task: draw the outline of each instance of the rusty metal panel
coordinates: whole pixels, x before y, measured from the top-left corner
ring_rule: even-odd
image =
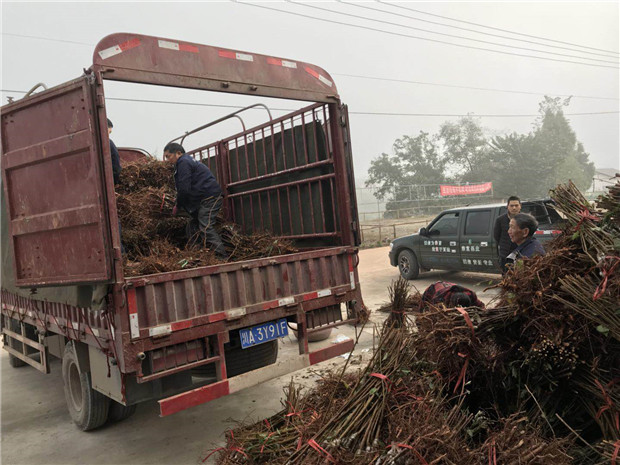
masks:
[[[104,310],[97,310],[81,308],[65,304],[36,300],[24,297],[2,290],[0,294],[1,301],[0,310],[6,316],[28,323],[41,329],[45,329],[73,340],[81,340],[100,347],[107,347],[110,339],[112,330],[109,313]]]
[[[350,252],[342,247],[275,257],[275,259],[263,259],[244,262],[242,266],[234,264],[156,275],[145,277],[127,278],[127,283],[135,289],[139,324],[140,330],[230,311],[241,311],[245,315],[245,309],[256,305],[268,311],[274,305],[264,305],[275,301],[293,302],[285,299],[311,294],[321,290],[350,287]]]
[[[329,105],[317,103],[237,134],[216,143],[186,152],[209,166],[224,189],[227,218],[238,225],[246,233],[265,230],[283,238],[295,240],[299,247],[321,247],[343,245],[340,217],[340,202],[337,197],[338,186],[333,147]]]
[[[201,89],[233,93],[321,102],[338,101],[338,93],[334,81],[324,69],[312,64],[248,52],[185,42],[179,40],[125,33],[115,33],[104,38],[97,44],[93,56],[93,69],[106,71],[106,79]]]
[[[357,197],[357,193],[355,187],[354,171],[353,160],[352,145],[350,133],[348,106],[343,104],[341,108],[345,118],[345,126],[343,130],[343,136],[344,154],[347,171],[348,180],[350,188],[350,201],[352,224],[353,240],[354,240],[353,244],[358,247],[361,243],[361,231],[359,221]]]
[[[148,161],[153,159],[153,157],[145,151],[141,149],[135,148],[118,147],[117,149],[119,153],[120,161],[122,168],[130,164],[140,164],[147,163]]]
[[[9,228],[13,244],[16,285],[23,287],[32,287],[106,281],[111,278],[111,264],[107,233],[107,222],[96,116],[93,84],[85,77],[6,106],[2,110],[2,175],[10,224]]]

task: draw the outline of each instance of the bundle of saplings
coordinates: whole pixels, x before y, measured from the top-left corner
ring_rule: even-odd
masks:
[[[149,161],[145,163],[130,164],[123,168],[120,184],[116,186],[118,215],[121,225],[122,244],[125,250],[125,272],[127,276],[132,276],[164,272],[272,256],[292,253],[297,250],[290,241],[280,239],[265,231],[257,231],[252,234],[242,234],[237,226],[233,223],[225,221],[221,212],[216,223],[216,228],[220,234],[228,256],[225,261],[218,259],[210,248],[198,246],[186,236],[186,228],[189,218],[181,213],[178,217],[171,214],[176,196],[174,185],[174,165],[159,161]]]
[[[335,463],[360,465],[413,464],[531,464],[620,464],[620,182],[592,207],[571,182],[551,191],[558,208],[567,220],[563,234],[549,246],[546,255],[519,261],[500,283],[500,296],[491,308],[416,308],[407,282],[399,280],[390,287],[390,311],[372,359],[366,368],[355,374],[346,369],[328,376],[305,395],[293,385],[288,388],[282,411],[267,420],[241,427],[228,434],[227,445],[213,452],[220,464],[308,464]]]

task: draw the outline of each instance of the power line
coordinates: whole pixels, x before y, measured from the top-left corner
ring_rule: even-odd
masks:
[[[383,116],[404,116],[427,117],[466,117],[470,116],[477,117],[499,117],[503,118],[514,117],[538,117],[538,114],[475,114],[471,113],[465,114],[449,114],[427,113],[410,113],[388,112],[371,112],[349,111],[349,114],[358,115]],[[128,102],[166,104],[223,108],[230,108],[237,109],[246,107],[239,105],[212,104],[191,102],[145,99],[110,97],[106,97],[106,100]],[[593,115],[620,114],[620,111],[604,111],[601,112],[564,113],[565,116],[580,116]],[[270,110],[291,112],[298,110],[293,108],[270,108]],[[4,89],[0,89],[0,92],[21,93],[25,94],[25,91],[21,91]]]
[[[601,49],[573,43],[551,39],[539,36],[526,34],[495,27],[484,25],[478,23],[452,18],[415,9],[406,7],[401,5],[380,0],[375,0],[376,2],[393,7],[431,16],[481,27],[526,37],[544,40],[551,42],[574,46],[592,50],[599,51],[611,54],[620,55],[620,52]],[[94,44],[82,42],[21,34],[1,32],[3,35],[53,41],[83,45],[94,46]],[[434,22],[413,17],[406,15],[400,15],[415,20],[429,23],[473,32],[493,36],[505,38],[511,40],[519,40],[503,36],[491,34],[451,25]],[[577,51],[573,49],[562,47],[556,47],[552,45],[545,46]],[[531,41],[523,40],[525,42],[539,44],[539,43]],[[383,10],[376,10],[391,14],[390,12]],[[341,0],[336,1],[347,4]]]
[[[483,117],[496,118],[529,117],[539,117],[541,114],[477,114],[473,113],[463,114],[442,114],[420,113],[407,113],[385,112],[361,112],[349,111],[349,114],[384,116],[405,116],[428,117]],[[591,112],[569,113],[563,113],[564,116],[586,116],[595,115],[616,114],[620,114],[620,111],[607,111],[603,112]]]
[[[545,93],[539,92],[524,91],[501,89],[497,89],[478,87],[467,86],[436,83],[401,79],[376,77],[352,74],[340,73],[331,73],[332,76],[339,76],[363,79],[383,81],[403,83],[435,86],[482,91],[497,92],[519,94],[542,96],[545,95],[550,95],[562,97],[569,97],[589,99],[614,100],[620,100],[619,98],[609,97],[587,96],[568,94]]]
[[[333,10],[308,4],[295,2],[291,0],[285,0],[289,3],[323,11],[355,18],[409,29],[437,35],[480,43],[520,50],[538,53],[543,53],[551,55],[564,57],[582,59],[604,63],[618,64],[618,61],[610,61],[580,56],[554,52],[513,45],[504,44],[478,39],[471,38],[429,30],[378,19]],[[359,4],[343,3],[341,4],[387,13],[385,11],[372,8]]]
[[[617,57],[611,57],[607,54],[613,52],[605,52],[605,54],[589,52],[568,47],[546,44],[540,42],[515,38],[503,35],[479,31],[472,29],[419,18],[414,16],[396,13],[385,10],[374,8],[358,3],[345,2],[342,0],[336,0],[337,2],[370,10],[410,19],[417,21],[454,29],[505,39],[539,45],[546,47],[554,48],[572,51],[610,58],[619,58]],[[398,6],[389,4],[385,5]]]
[[[608,100],[620,100],[619,98],[609,97],[588,96],[569,94],[558,94],[546,92],[535,92],[501,89],[495,89],[452,84],[437,83],[391,78],[386,78],[343,73],[329,73],[335,76],[342,76],[355,78],[393,82],[427,85],[454,88],[470,89],[472,90],[496,92],[511,93],[529,95],[552,95],[566,97],[582,98]],[[94,44],[70,41],[55,38],[35,36],[6,33],[1,34],[58,42],[66,42],[70,43],[90,46],[94,46]]]
[[[613,66],[558,59],[516,53],[490,49],[485,48],[459,44],[401,33],[379,29],[367,26],[363,26],[330,19],[317,17],[300,13],[288,11],[257,4],[242,2],[235,0],[230,0],[235,3],[278,12],[307,18],[361,29],[374,31],[396,36],[415,39],[463,48],[492,52],[507,55],[531,58],[547,61],[559,62],[606,68],[619,69],[617,66]]]
[[[490,29],[502,31],[526,37],[538,38],[544,40],[600,51],[613,54],[620,54],[619,52],[610,51],[546,38],[532,35],[525,34],[447,17],[426,12],[378,0],[374,1],[394,7],[455,21],[474,25]],[[429,23],[502,38],[510,40],[519,40],[530,43],[551,47],[575,51],[579,53],[589,53],[600,56],[607,57],[605,55],[581,51],[565,47],[541,44],[537,42],[512,38],[495,34],[491,34],[451,25],[444,24],[413,17],[408,15],[399,15],[391,12],[357,4],[348,3],[341,0],[335,0],[346,5],[351,5],[376,11],[408,18],[415,20]],[[421,29],[395,23],[387,22],[387,24],[399,26],[431,33],[453,37],[501,46],[557,55],[607,63],[616,63],[603,60],[556,53],[545,51],[496,43]],[[21,34],[2,32],[2,35],[60,42],[81,45],[94,46],[94,44],[76,41]],[[282,10],[273,9],[272,10],[326,21],[328,20],[317,18]],[[508,53],[504,52],[474,47],[468,47],[471,48],[500,53]],[[467,47],[463,45],[449,43],[438,41],[434,42],[463,47]],[[538,57],[526,55],[515,54],[513,55],[534,58],[544,59],[544,57]],[[351,15],[364,19],[374,21],[385,22],[382,21],[355,15]],[[434,41],[432,39],[410,36],[405,36],[422,40]],[[580,63],[569,61],[564,62],[595,66],[587,63]],[[323,9],[326,11],[339,14],[347,14],[331,10]],[[336,22],[338,24],[342,24],[357,27],[361,26]],[[369,28],[379,32],[390,33],[389,31],[385,31]],[[236,0],[231,0],[235,3],[243,3]],[[548,59],[552,61],[565,61],[563,60],[558,60]],[[320,9],[319,7],[309,6],[315,8]],[[293,3],[289,0],[284,0]]]
[[[180,105],[199,106],[207,107],[230,108],[237,109],[246,108],[246,106],[231,105],[221,104],[211,104],[192,102],[172,101],[160,100],[142,99],[122,98],[106,97],[106,100],[133,102],[147,103],[168,104]],[[297,109],[287,108],[271,108],[270,106],[270,110],[279,111],[287,111],[289,112],[294,111]],[[258,107],[256,110],[260,110]]]
[[[2,32],[2,35],[27,38],[42,40],[46,40],[58,42],[68,43],[81,45],[94,46],[94,44],[87,43],[83,42],[75,41],[60,39],[37,36],[20,34]]]
[[[560,94],[545,92],[536,92],[501,89],[495,89],[460,85],[409,80],[393,78],[386,78],[343,73],[330,73],[334,76],[342,76],[355,78],[393,82],[416,84],[453,88],[469,89],[473,90],[531,95],[552,95],[564,97],[568,97],[607,100],[620,100],[619,98],[609,97],[589,96],[569,94]],[[50,41],[76,44],[90,46],[95,46],[91,44],[47,37],[36,36],[16,34],[2,32],[3,35],[7,35],[37,39]]]
[[[582,45],[563,41],[556,40],[534,35],[525,34],[491,26],[489,26],[469,21],[452,18],[415,9],[406,7],[399,4],[391,3],[380,0],[376,0],[377,2],[399,8],[431,16],[472,25],[493,30],[499,31],[531,38],[534,38],[562,44],[575,46],[597,51],[600,51],[620,55],[620,52],[601,49]]]
[[[212,104],[192,102],[172,101],[164,100],[142,99],[129,98],[111,97],[106,97],[106,100],[128,102],[149,103],[164,104],[207,107],[226,108],[238,109],[247,107],[243,106],[222,104]],[[15,93],[25,94],[25,91],[4,89],[0,89],[0,92]],[[270,110],[279,111],[287,111],[289,112],[297,110],[290,108],[270,108]]]

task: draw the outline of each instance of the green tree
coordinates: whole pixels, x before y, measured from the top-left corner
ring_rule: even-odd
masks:
[[[563,108],[570,104],[570,99],[553,98],[546,96],[539,106],[540,116],[535,126],[534,134],[535,142],[537,147],[536,154],[542,161],[542,166],[538,178],[541,184],[549,189],[560,183],[567,182],[570,178],[581,190],[586,190],[591,184],[595,169],[593,163],[589,161],[589,154],[585,152],[583,145],[578,141],[576,136],[563,112]]]
[[[487,139],[479,120],[470,115],[455,122],[446,121],[442,124],[437,137],[421,131],[417,137],[404,136],[394,142],[393,155],[383,153],[371,162],[367,185],[378,185],[376,197],[381,200],[387,198],[387,209],[403,209],[413,205],[416,199],[427,198],[422,192],[408,187],[414,185],[443,183],[447,177],[460,181],[493,181],[494,193],[499,197],[518,195],[523,198],[547,197],[549,189],[570,179],[582,190],[589,188],[594,172],[594,166],[583,146],[578,140],[563,112],[564,107],[570,105],[570,99],[545,97],[539,105],[539,116],[535,121],[533,130],[528,134],[512,133]]]
[[[487,173],[488,151],[487,139],[483,129],[478,119],[470,115],[455,122],[447,121],[442,124],[439,131],[439,138],[443,145],[443,153],[452,173],[458,180],[467,181],[479,181],[484,179]]]
[[[375,195],[378,199],[387,199],[389,203],[385,206],[388,210],[408,208],[412,205],[413,201],[422,197],[421,191],[417,189],[412,189],[408,186],[423,184],[435,184],[443,182],[445,178],[444,173],[445,163],[439,153],[436,143],[428,133],[420,131],[417,137],[404,136],[393,143],[393,156],[383,153],[378,157],[372,160],[368,173],[369,177],[366,182],[367,186],[373,185],[377,187]]]
[[[594,165],[590,162],[582,144],[578,142],[576,136],[563,112],[563,108],[570,104],[570,99],[553,98],[546,96],[539,105],[539,116],[534,124],[534,130],[528,134],[512,134],[494,137],[489,144],[489,153],[487,167],[494,175],[488,178],[494,180],[494,192],[500,196],[517,195],[524,198],[546,197],[549,190],[559,184],[571,179],[582,189],[589,187],[594,171]]]
[[[487,169],[494,173],[490,178],[494,184],[494,195],[505,198],[511,195],[516,195],[523,198],[542,197],[547,196],[548,187],[540,183],[539,174],[545,167],[545,161],[537,155],[538,149],[535,138],[533,134],[521,134],[513,133],[508,135],[493,137],[489,144],[489,153]]]

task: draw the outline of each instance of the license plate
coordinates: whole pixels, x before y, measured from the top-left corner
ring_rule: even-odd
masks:
[[[269,322],[249,328],[241,329],[240,332],[240,336],[242,349],[244,349],[288,335],[287,319],[279,319],[281,320]]]

